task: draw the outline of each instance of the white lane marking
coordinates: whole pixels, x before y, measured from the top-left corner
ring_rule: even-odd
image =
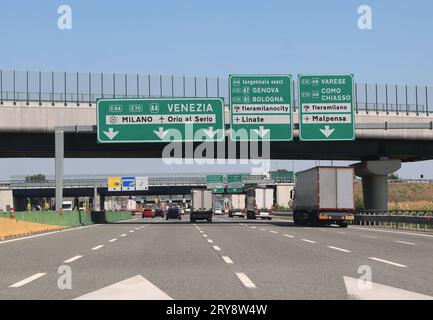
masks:
[[[135,231],[133,230],[128,231],[131,233],[132,233]]]
[[[347,293],[350,299],[361,300],[432,300],[433,297],[405,290],[371,282],[363,281],[359,279],[343,276],[346,288]]]
[[[305,239],[301,239],[302,241],[310,243],[316,243],[316,241]]]
[[[276,234],[279,232],[271,230],[270,232]]]
[[[208,237],[207,234],[203,234],[203,237]]]
[[[97,250],[103,247],[105,245],[99,245],[94,247],[90,250]]]
[[[293,235],[286,234],[282,234],[283,236],[291,238],[295,238],[294,237]]]
[[[222,259],[228,264],[233,264],[233,261],[227,256],[222,256]]]
[[[81,258],[82,256],[83,255],[79,255],[75,256],[71,258],[64,261],[64,263],[69,263],[77,260]]]
[[[201,230],[198,232],[203,233],[205,232]]]
[[[114,238],[110,240],[108,241],[111,242],[117,241],[117,238]]]
[[[128,234],[123,234],[119,236],[124,237]]]
[[[236,275],[243,285],[248,288],[257,288],[255,284],[249,279],[247,275],[243,273],[237,272]]]
[[[377,237],[365,235],[361,235],[362,237],[372,239],[377,239]]]
[[[259,229],[262,231],[266,231],[266,229],[262,228]]]
[[[417,236],[433,238],[433,235],[429,234],[424,234],[408,232],[404,232],[388,230],[380,230],[376,229],[364,228],[359,227],[349,226],[349,228],[353,229],[370,231],[377,232],[391,233],[400,234]]]
[[[408,266],[401,264],[390,261],[382,259],[381,259],[374,257],[368,257],[369,259],[385,263],[399,267],[405,268]]]
[[[254,226],[251,226],[251,228],[256,229],[258,227]]]
[[[207,239],[207,242],[212,243],[214,243],[213,240],[209,239]]]
[[[308,227],[304,227],[304,229],[312,230],[314,228]]]
[[[71,228],[63,230],[49,232],[35,235],[19,238],[1,241],[0,240],[0,244],[3,244],[18,241],[24,240],[41,237],[47,236],[60,233],[71,231],[74,231],[82,229],[96,227],[101,226],[97,224],[98,225],[92,225],[79,227],[75,228]]]
[[[149,281],[140,275],[138,275],[133,277],[84,295],[73,300],[172,300],[172,298]]]
[[[212,247],[217,251],[221,251],[221,248],[219,246],[213,245]]]
[[[415,243],[409,242],[404,241],[394,240],[394,242],[402,244],[413,245],[417,245]]]
[[[37,273],[23,280],[9,286],[9,288],[17,288],[26,285],[26,284],[35,280],[47,274],[45,273]]]
[[[141,228],[138,227],[136,228],[135,229],[135,230],[139,230]]]
[[[344,252],[349,253],[352,251],[345,249],[333,246],[327,246],[328,248]]]

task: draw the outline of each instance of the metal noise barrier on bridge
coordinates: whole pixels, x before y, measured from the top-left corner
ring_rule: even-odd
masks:
[[[222,97],[228,105],[228,77],[167,76],[144,74],[88,73],[16,71],[10,71],[0,70],[0,105],[7,101],[12,101],[15,105],[17,101],[29,103],[34,102],[56,104],[54,103],[94,104],[98,98],[133,98],[166,97]],[[356,112],[376,113],[383,112],[397,114],[405,114],[412,113],[428,115],[432,110],[430,105],[433,100],[433,87],[413,85],[364,84],[358,83],[355,86],[355,104]],[[293,92],[297,92],[297,82],[293,80]],[[297,101],[294,100],[294,112],[297,108]]]

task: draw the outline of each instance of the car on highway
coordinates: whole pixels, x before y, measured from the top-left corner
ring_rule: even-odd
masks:
[[[155,211],[151,208],[144,208],[142,211],[142,218],[148,217],[153,218],[155,217]]]
[[[168,209],[166,215],[166,220],[171,219],[177,219],[181,220],[181,215],[179,207],[177,207],[173,206]]]
[[[154,216],[164,217],[164,210],[161,208],[156,208],[154,211]]]

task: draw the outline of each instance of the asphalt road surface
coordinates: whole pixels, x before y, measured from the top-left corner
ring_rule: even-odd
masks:
[[[296,227],[285,219],[276,218],[271,221],[249,220],[216,215],[212,223],[203,222],[189,223],[189,216],[183,216],[182,221],[136,217],[132,220],[111,224],[97,225],[0,242],[0,300],[9,299],[251,299],[433,299],[433,234],[368,227],[351,226],[346,229],[331,227],[314,228]]]

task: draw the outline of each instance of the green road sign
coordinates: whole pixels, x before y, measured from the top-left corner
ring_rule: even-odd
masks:
[[[299,136],[301,141],[324,141],[351,140],[355,140],[354,107],[353,95],[354,82],[353,75],[299,75],[299,98],[300,104],[299,121]]]
[[[127,143],[150,142],[218,141],[223,140],[225,135],[224,114],[224,104],[221,98],[180,98],[166,99],[150,98],[148,99],[98,99],[97,104],[97,139],[99,143]]]
[[[224,176],[222,175],[210,175],[206,176],[206,188],[208,189],[212,189],[212,192],[215,193],[224,193]]]
[[[243,191],[242,176],[243,175],[227,175],[227,193],[239,193]]]
[[[292,120],[292,79],[290,75],[230,75],[229,80],[229,85],[231,125],[231,139],[235,141],[248,141],[252,140],[273,141],[289,141],[293,139]]]
[[[271,178],[272,179],[276,182],[293,182],[293,178],[294,174],[293,171],[286,171],[278,170],[276,171],[272,171],[270,172]]]

